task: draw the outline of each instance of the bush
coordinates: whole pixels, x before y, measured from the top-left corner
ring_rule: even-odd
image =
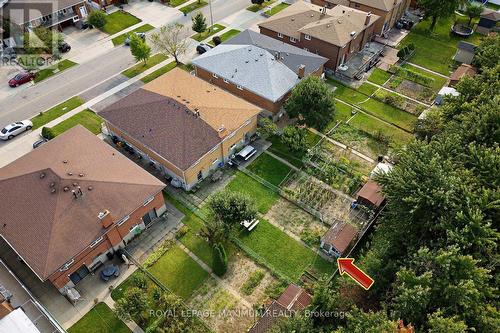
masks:
[[[190,229],[187,225],[183,225],[177,232],[175,236],[177,240],[181,238],[185,235],[190,231]]]
[[[155,263],[172,247],[174,243],[171,239],[167,240],[157,249],[150,255],[148,257],[145,261],[143,265],[146,269],[150,267]]]
[[[147,286],[147,280],[144,274],[140,273],[139,274],[135,274],[133,275],[131,280],[132,280],[133,285],[141,289],[145,289]]]
[[[105,25],[107,21],[107,19],[106,14],[99,10],[94,10],[88,15],[87,20],[89,24],[99,29],[102,29]]]
[[[226,273],[228,266],[226,253],[224,248],[222,244],[220,243],[219,243],[214,246],[213,257],[214,255],[213,266],[213,271],[216,275],[220,277],[224,275]]]
[[[258,271],[253,272],[241,287],[241,292],[246,295],[251,295],[256,287],[258,286],[264,277],[265,276],[265,272],[261,270],[256,270]]]
[[[311,247],[315,247],[319,245],[320,243],[321,234],[319,230],[317,229],[312,230],[308,229],[304,229],[301,233],[300,236],[301,240],[305,243]]]
[[[307,138],[306,140],[307,131],[305,128],[301,128],[291,125],[287,125],[283,130],[283,132],[280,137],[281,142],[285,145],[292,151],[303,151],[307,149]]]
[[[54,138],[55,136],[54,132],[53,132],[52,128],[47,127],[43,127],[42,130],[41,134],[43,138],[50,140]]]
[[[222,41],[220,37],[221,36],[214,36],[212,39],[212,41],[214,44],[216,46],[222,43]]]

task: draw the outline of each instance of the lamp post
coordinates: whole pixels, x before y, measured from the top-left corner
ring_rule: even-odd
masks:
[[[213,19],[212,6],[212,2],[213,1],[209,0],[209,4],[210,16],[210,29],[209,29],[210,31],[213,25]]]

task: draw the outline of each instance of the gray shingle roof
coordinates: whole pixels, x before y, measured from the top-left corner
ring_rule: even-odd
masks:
[[[275,39],[247,29],[235,37],[223,43],[229,45],[253,45],[264,49],[274,55],[279,51],[282,63],[296,73],[300,65],[306,65],[305,72],[307,74],[314,72],[328,61],[328,59],[318,55],[280,41]]]

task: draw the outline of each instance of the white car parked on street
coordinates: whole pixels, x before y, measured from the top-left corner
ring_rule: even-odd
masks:
[[[9,140],[13,138],[21,133],[32,129],[33,125],[31,121],[27,120],[23,120],[18,122],[12,123],[4,127],[0,132],[0,139],[5,140]]]

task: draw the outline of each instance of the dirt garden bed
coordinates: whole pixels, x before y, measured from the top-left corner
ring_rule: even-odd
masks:
[[[411,98],[425,102],[429,103],[433,102],[436,94],[432,89],[419,84],[412,81],[399,78],[400,77],[395,77],[391,79],[387,85],[392,88],[396,91]]]

